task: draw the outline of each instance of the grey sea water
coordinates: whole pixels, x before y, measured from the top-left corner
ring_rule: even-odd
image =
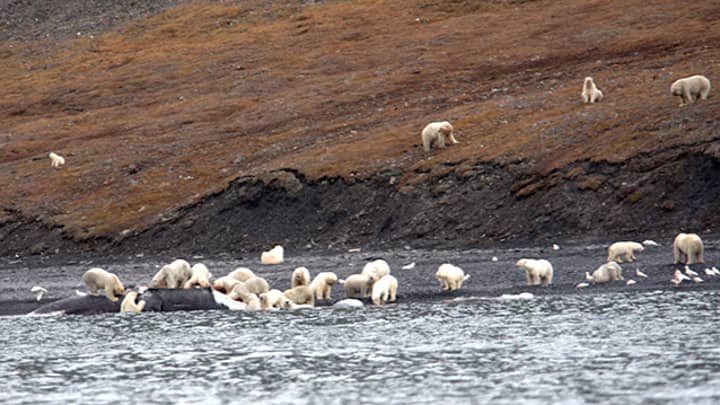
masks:
[[[454,302],[401,304],[353,310],[327,308],[289,312],[260,312],[252,313],[213,311],[50,317],[0,317],[0,372],[3,382],[0,403],[196,403],[429,403],[720,403],[720,323],[718,319],[719,291],[616,293],[592,296],[545,296],[527,300],[472,299]]]

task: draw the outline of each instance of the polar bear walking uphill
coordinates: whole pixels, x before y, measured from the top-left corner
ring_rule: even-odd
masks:
[[[553,275],[553,268],[550,262],[544,259],[528,259],[524,258],[517,261],[516,265],[526,271],[527,285],[542,285],[546,286],[552,283]]]
[[[683,262],[687,264],[703,263],[703,254],[704,248],[702,240],[698,235],[693,233],[689,234],[681,233],[676,236],[673,244],[674,262],[676,264]]]
[[[427,124],[421,133],[422,142],[425,151],[429,152],[433,143],[435,143],[437,147],[442,149],[446,148],[446,138],[453,144],[459,143],[454,136],[454,127],[447,121],[443,121],[441,122],[434,122]]]
[[[699,99],[707,99],[711,87],[709,79],[701,75],[695,75],[689,77],[683,78],[675,81],[671,86],[670,91],[673,96],[681,97],[681,102],[679,106],[685,106],[686,104],[690,104]]]
[[[616,242],[609,246],[608,251],[608,256],[607,261],[609,262],[614,261],[622,264],[622,257],[623,255],[628,262],[632,262],[637,260],[633,253],[637,251],[640,252],[644,250],[644,248],[642,244],[635,242]]]
[[[603,93],[596,86],[591,76],[584,79],[583,89],[581,94],[583,99],[584,103],[593,103],[601,101],[603,98]]]
[[[465,275],[463,270],[460,268],[451,264],[441,264],[439,267],[435,275],[436,280],[440,282],[443,291],[452,291],[460,289],[464,281],[470,277],[469,275]]]
[[[114,302],[118,301],[118,296],[122,296],[124,293],[124,287],[119,278],[114,274],[99,268],[92,268],[84,273],[82,280],[87,290],[90,295],[97,296],[99,289],[103,289],[107,298]]]
[[[65,158],[53,152],[50,152],[48,156],[50,158],[51,162],[51,167],[56,168],[60,167],[60,166],[65,164]]]

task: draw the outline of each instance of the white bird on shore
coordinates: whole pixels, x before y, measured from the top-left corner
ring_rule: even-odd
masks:
[[[31,288],[31,292],[36,293],[36,300],[39,301],[41,300],[44,294],[48,292],[48,290],[40,286],[36,285]]]
[[[715,274],[716,275],[720,275],[720,270],[718,270],[714,265],[711,269]]]
[[[630,279],[626,281],[626,285],[629,286],[631,286],[637,283],[635,280],[631,279]]]
[[[697,276],[696,276],[692,278],[692,281],[695,283],[702,283],[703,281],[703,279]]]
[[[712,277],[716,276],[715,272],[713,272],[710,268],[706,268],[705,267],[704,272],[707,276]]]
[[[498,261],[498,258],[495,256],[494,255],[491,259],[491,261],[496,262]]]
[[[560,246],[556,244],[554,244],[553,243],[552,248],[554,251],[558,251],[560,248]]]
[[[648,275],[638,269],[637,268],[635,273],[637,277],[646,278],[648,278]]]
[[[76,290],[75,292],[77,296],[87,296],[87,293],[83,292],[79,290]]]
[[[581,288],[585,288],[589,286],[591,284],[589,284],[585,282],[582,282],[578,284],[577,283],[576,288],[580,289]]]
[[[643,245],[648,246],[660,246],[659,244],[652,240],[644,240],[642,243]]]
[[[685,274],[688,276],[693,277],[698,276],[698,273],[690,269],[689,266],[686,265],[684,268],[685,270]]]
[[[402,266],[402,269],[405,270],[409,270],[414,268],[416,264],[414,263],[416,262],[412,262],[412,263]]]

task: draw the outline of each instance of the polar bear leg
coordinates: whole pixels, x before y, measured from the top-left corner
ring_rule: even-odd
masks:
[[[438,133],[437,135],[437,139],[436,143],[437,143],[439,148],[441,149],[445,149],[446,147],[445,139],[445,135],[441,133]]]
[[[458,144],[460,142],[457,140],[456,139],[452,133],[449,136],[450,141],[454,144]]]
[[[689,89],[688,90],[688,86],[686,86],[683,91],[683,97],[685,104],[692,104],[693,102],[693,97]]]

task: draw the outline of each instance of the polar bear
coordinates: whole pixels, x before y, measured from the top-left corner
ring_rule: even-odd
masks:
[[[396,294],[398,286],[397,280],[394,276],[386,275],[373,284],[371,297],[374,305],[384,305],[387,301],[394,302],[396,299]]]
[[[285,297],[282,291],[276,289],[272,289],[265,293],[261,293],[259,297],[261,309],[280,309],[282,301]]]
[[[138,292],[134,291],[129,291],[125,296],[121,304],[121,311],[119,312],[126,313],[126,312],[135,313],[142,312],[146,304],[146,301],[142,300],[136,303],[136,300],[138,296]]]
[[[255,276],[247,280],[244,284],[248,291],[257,295],[268,292],[270,290],[268,282],[262,277]]]
[[[429,152],[433,143],[437,144],[437,147],[442,149],[446,148],[446,137],[454,144],[460,143],[454,138],[454,127],[447,121],[443,121],[441,122],[431,122],[425,126],[421,133],[422,142],[425,151]]]
[[[591,76],[584,79],[583,89],[581,95],[584,103],[593,103],[601,101],[603,98],[603,93],[596,86]]]
[[[209,279],[213,277],[209,270],[205,265],[201,263],[196,263],[191,269],[191,278],[184,284],[184,288],[188,289],[193,287],[197,285],[202,288],[208,288],[210,285]]]
[[[301,286],[298,286],[284,291],[283,293],[284,297],[290,300],[295,304],[300,305],[309,305],[314,306],[314,294],[310,287],[305,285]]]
[[[366,264],[363,269],[361,273],[362,274],[372,277],[373,281],[374,282],[385,276],[390,274],[390,268],[387,262],[381,259],[378,259],[373,261]]]
[[[371,295],[372,287],[374,280],[372,277],[366,274],[355,274],[348,277],[343,281],[341,281],[344,290],[345,298],[366,298]]]
[[[228,276],[236,279],[239,281],[244,282],[251,278],[255,276],[255,275],[250,269],[243,267],[239,267],[235,269],[235,270],[228,274]]]
[[[308,304],[297,304],[295,303],[291,300],[287,298],[283,298],[281,303],[280,306],[281,309],[310,309],[314,308],[314,305]]]
[[[261,264],[268,265],[276,264],[280,264],[284,262],[284,250],[282,246],[277,245],[269,251],[262,252],[261,257]]]
[[[229,294],[233,287],[238,284],[242,284],[243,283],[234,278],[229,276],[224,276],[215,280],[212,285],[213,289],[217,291],[221,292],[225,294]]]
[[[527,285],[542,285],[546,286],[552,283],[553,275],[553,268],[550,262],[544,259],[530,259],[524,258],[517,261],[516,266],[523,268],[526,271]]]
[[[310,284],[310,287],[313,291],[315,295],[315,299],[320,300],[330,300],[332,287],[337,281],[337,275],[332,272],[322,272],[316,275],[316,276]]]
[[[460,268],[451,264],[446,263],[439,266],[434,278],[440,282],[443,291],[452,291],[460,289],[464,281],[470,277],[469,275],[465,275],[464,271]]]
[[[119,278],[114,274],[106,271],[100,268],[91,268],[82,275],[82,280],[89,294],[94,296],[98,296],[98,289],[103,289],[107,298],[114,302],[118,301],[118,296],[123,295],[125,290],[123,285]]]
[[[681,97],[680,107],[693,103],[696,99],[707,99],[711,87],[710,82],[705,76],[699,75],[689,76],[675,81],[671,86],[670,90],[672,95],[675,96]]]
[[[51,162],[51,167],[56,168],[60,167],[60,166],[65,164],[65,160],[64,157],[53,152],[50,152],[48,156],[50,158]]]
[[[693,233],[689,234],[681,233],[676,236],[673,243],[674,263],[677,264],[683,262],[687,264],[703,263],[703,254],[704,248],[702,240],[698,235]]]
[[[185,284],[192,276],[192,270],[189,263],[181,258],[172,262],[171,264],[163,266],[155,275],[152,279],[150,286],[154,288],[183,288]]]
[[[622,264],[622,256],[625,256],[625,258],[628,262],[632,262],[636,260],[634,254],[636,251],[640,252],[644,251],[643,245],[636,242],[625,241],[621,242],[616,242],[610,245],[608,249],[608,256],[607,261],[609,262],[614,261]]]
[[[611,281],[620,280],[624,280],[622,273],[622,267],[617,263],[612,261],[602,265],[594,271],[592,275],[586,272],[586,281],[594,283],[605,283]]]
[[[298,267],[293,271],[291,279],[291,288],[294,288],[298,286],[302,286],[302,285],[306,286],[310,285],[311,277],[308,269],[304,267]]]

